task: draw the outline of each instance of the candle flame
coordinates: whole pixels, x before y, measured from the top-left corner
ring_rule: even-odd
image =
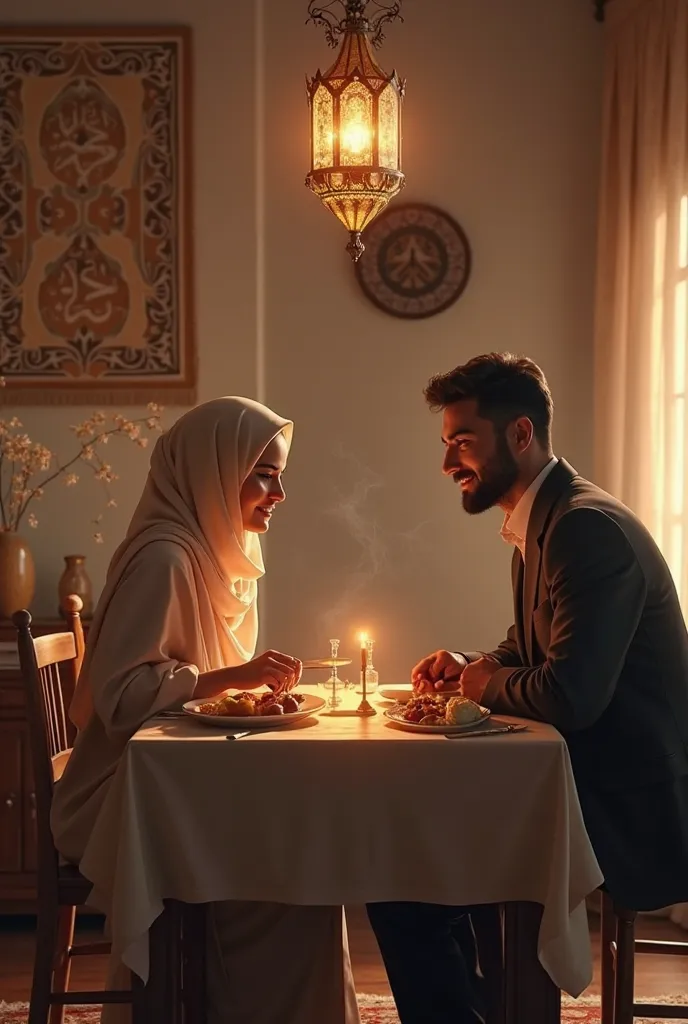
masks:
[[[361,632],[359,635],[360,642],[361,648],[365,647],[368,641],[368,634],[365,632]]]

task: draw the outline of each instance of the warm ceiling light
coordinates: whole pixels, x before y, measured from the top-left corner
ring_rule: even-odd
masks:
[[[328,44],[334,48],[341,38],[339,52],[333,66],[324,74],[318,70],[312,79],[306,79],[311,116],[311,168],[305,183],[351,233],[347,249],[355,262],[365,249],[360,234],[405,184],[401,168],[401,107],[405,86],[394,70],[390,76],[376,63],[370,46],[379,47],[384,37],[382,27],[386,23],[400,18],[401,2],[377,0],[330,0],[326,3],[310,0],[307,20],[324,25]],[[342,19],[336,18],[333,8],[341,8]],[[367,8],[373,8],[370,17]]]

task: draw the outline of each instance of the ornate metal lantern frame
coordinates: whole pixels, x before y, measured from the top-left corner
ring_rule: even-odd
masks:
[[[324,26],[327,42],[332,47],[340,46],[335,62],[324,74],[319,70],[306,82],[311,118],[311,168],[306,178],[306,184],[351,233],[347,250],[356,262],[365,249],[360,234],[401,189],[405,181],[401,166],[401,108],[406,86],[394,70],[389,76],[375,61],[371,47],[379,47],[384,39],[383,26],[395,20],[401,20],[401,0],[331,0],[325,4],[310,0],[307,21]],[[340,19],[336,15],[337,7],[344,14]]]

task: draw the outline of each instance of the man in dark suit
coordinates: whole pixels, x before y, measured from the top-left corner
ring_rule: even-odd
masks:
[[[671,574],[652,536],[627,507],[582,477],[564,461],[554,458],[551,446],[552,399],[542,371],[530,360],[490,353],[431,380],[425,392],[431,408],[443,411],[444,472],[461,487],[464,510],[474,515],[498,504],[506,512],[501,536],[514,547],[512,570],[515,622],[504,641],[490,654],[437,652],[417,664],[411,675],[416,689],[457,690],[495,711],[554,724],[567,741],[587,829],[612,898],[631,910],[649,910],[688,900],[688,634]],[[445,981],[462,943],[452,939],[462,909],[405,904],[371,904],[369,914],[385,959],[403,1024],[448,1024],[477,1020],[463,968],[452,989]],[[442,977],[443,1002],[430,1018],[405,977],[413,974],[413,958],[429,948],[434,950],[426,992]]]

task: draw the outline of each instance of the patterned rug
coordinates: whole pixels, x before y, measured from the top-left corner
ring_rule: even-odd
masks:
[[[363,1024],[400,1024],[392,1000],[386,997],[359,995],[359,1002]],[[596,998],[583,997],[576,1002],[565,997],[561,1018],[562,1024],[600,1024],[599,1003]],[[0,1001],[0,1024],[26,1024],[28,1005],[24,1003],[16,1003],[10,1004]],[[67,1011],[64,1024],[99,1024],[100,1009],[75,1008]],[[688,994],[672,997],[658,997],[660,1003],[688,1003]],[[661,1021],[636,1018],[635,1024],[671,1024],[670,1021]]]

